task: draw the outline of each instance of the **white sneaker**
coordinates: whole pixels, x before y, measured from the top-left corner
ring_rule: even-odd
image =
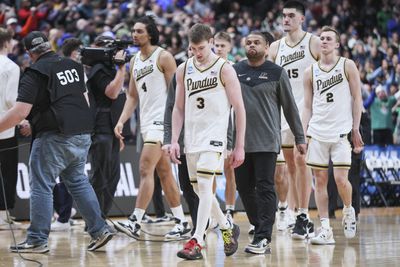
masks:
[[[56,232],[66,231],[70,230],[71,225],[69,221],[65,223],[62,223],[56,220],[56,221],[51,224],[51,230],[49,231]]]
[[[296,222],[296,218],[295,213],[291,210],[289,209],[287,212],[287,228],[290,229],[294,228]]]
[[[342,224],[344,228],[344,234],[346,238],[353,238],[355,237],[357,228],[356,221],[355,211],[353,207],[349,207],[351,208],[343,208],[343,215]]]
[[[0,230],[10,230],[10,226],[11,226],[13,230],[24,229],[26,229],[25,228],[22,223],[18,222],[15,221],[13,217],[9,216],[9,219],[4,219],[0,218]]]
[[[233,225],[234,222],[232,214],[228,213],[227,212],[226,217],[227,221],[231,224],[229,225]]]
[[[188,222],[182,222],[178,219],[177,218],[175,219],[176,223],[172,230],[165,235],[165,238],[170,239],[179,239],[184,235],[190,232],[191,230],[190,226],[189,226]]]
[[[287,206],[284,208],[278,208],[277,215],[277,221],[276,226],[277,224],[277,230],[280,231],[285,231],[288,227],[288,218]]]
[[[321,227],[317,236],[312,238],[311,239],[311,244],[320,245],[328,245],[335,244],[335,239],[334,241],[333,234],[331,226],[329,229],[323,228]]]

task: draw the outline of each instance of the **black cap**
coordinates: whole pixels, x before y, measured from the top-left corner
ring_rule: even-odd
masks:
[[[29,50],[30,50],[48,41],[47,37],[41,32],[39,31],[32,31],[23,39],[23,43],[26,49]]]

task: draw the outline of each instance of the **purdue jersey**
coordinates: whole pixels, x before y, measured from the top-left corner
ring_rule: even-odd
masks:
[[[304,92],[303,81],[304,73],[305,69],[311,65],[316,62],[316,60],[311,53],[310,49],[310,45],[312,34],[308,33],[305,33],[302,39],[295,45],[291,46],[286,43],[286,37],[282,38],[279,42],[278,51],[275,59],[275,63],[284,68],[289,76],[290,82],[292,89],[293,95],[297,105],[300,115],[302,114],[304,103]],[[282,114],[281,126],[281,130],[285,130],[289,128],[289,127],[283,115]]]
[[[312,109],[312,116],[309,125],[307,134],[320,141],[335,142],[342,136],[347,134],[351,131],[353,119],[352,116],[352,97],[348,80],[345,71],[345,58],[340,57],[334,67],[327,72],[319,67],[319,62],[312,64],[312,71],[313,98]]]
[[[140,117],[141,133],[144,133],[150,130],[163,130],[163,124],[166,100],[167,96],[167,86],[163,72],[160,69],[157,63],[159,56],[163,49],[158,46],[149,57],[145,59],[141,59],[141,52],[139,51],[133,60],[132,77],[135,82],[139,97],[140,107]]]
[[[223,152],[226,147],[227,134],[230,106],[223,83],[221,79],[221,70],[226,61],[219,57],[211,66],[204,70],[200,70],[195,66],[193,57],[188,59],[185,64],[184,75],[185,99],[185,135],[184,139],[185,147],[185,153],[193,153],[207,151]]]

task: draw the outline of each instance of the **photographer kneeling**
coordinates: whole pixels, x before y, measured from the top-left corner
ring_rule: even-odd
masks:
[[[89,160],[91,164],[90,180],[97,196],[104,219],[112,206],[113,199],[120,177],[120,158],[119,154],[120,146],[120,141],[115,136],[113,130],[117,122],[123,108],[125,99],[125,95],[122,90],[126,73],[125,62],[126,54],[123,49],[115,54],[113,60],[97,62],[93,65],[88,74],[87,86],[94,97],[96,105],[96,115],[94,133],[92,137],[92,144],[89,151]],[[100,36],[95,39],[94,44],[95,47],[106,47],[113,43],[112,37]],[[81,61],[85,62],[84,57]],[[115,64],[118,64],[116,70]]]

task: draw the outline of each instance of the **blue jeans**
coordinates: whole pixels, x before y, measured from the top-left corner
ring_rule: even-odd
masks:
[[[77,207],[86,223],[88,228],[88,232],[93,238],[97,238],[108,227],[102,218],[98,202],[93,189],[89,182],[88,178],[84,173],[84,169],[89,148],[91,143],[90,134],[67,135],[51,132],[46,132],[34,140],[29,160],[30,170],[30,215],[31,223],[27,233],[27,242],[30,244],[40,244],[47,243],[53,210],[53,189],[56,183],[55,179],[59,176],[66,186],[76,203]]]

